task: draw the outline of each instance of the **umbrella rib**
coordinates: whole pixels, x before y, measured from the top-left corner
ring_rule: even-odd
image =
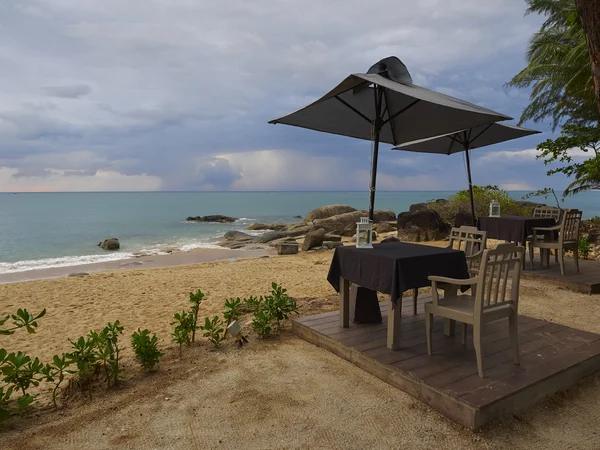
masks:
[[[412,107],[421,101],[420,99],[416,99],[411,103],[391,116],[386,120],[384,121],[382,125],[384,125],[389,122],[396,118],[398,116]]]
[[[345,101],[338,96],[337,95],[333,97],[350,109],[360,116],[368,122],[370,123],[373,121],[370,119],[365,115],[361,112]]]
[[[491,123],[486,127],[478,134],[473,138],[470,140],[470,144],[471,144],[484,133],[495,123]]]
[[[384,96],[386,105],[385,110],[386,111],[388,115],[388,120],[389,118],[391,108],[389,106],[389,100],[387,90],[384,90]],[[394,144],[396,142],[395,135],[395,130],[394,123],[390,121],[390,127],[392,134],[392,139],[394,140]]]

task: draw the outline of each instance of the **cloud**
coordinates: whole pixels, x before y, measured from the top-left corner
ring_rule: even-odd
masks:
[[[521,0],[452,0],[398,1],[392,9],[386,0],[373,0],[366,15],[363,3],[356,0],[286,2],[226,0],[217,3],[184,0],[32,0],[26,3],[8,2],[3,8],[3,25],[0,29],[0,62],[3,68],[3,88],[0,94],[0,166],[10,167],[10,176],[3,186],[13,190],[17,181],[45,189],[64,190],[70,182],[104,188],[102,174],[109,174],[125,188],[139,176],[140,185],[172,190],[207,189],[364,189],[368,184],[369,143],[283,126],[267,126],[267,121],[315,100],[349,74],[366,70],[377,60],[394,54],[401,58],[417,82],[518,118],[529,93],[503,88],[504,83],[522,68],[527,41],[543,19],[532,15],[524,17],[526,4]],[[383,147],[378,180],[380,189],[459,189],[464,183],[463,160],[392,155]],[[534,185],[545,184],[545,169],[540,162],[520,174]],[[519,168],[504,169],[499,163],[495,174],[484,173],[487,180],[514,179]],[[535,147],[538,141],[524,139],[507,147],[495,147],[494,151],[515,151]]]
[[[69,86],[46,86],[44,89],[47,95],[55,97],[63,98],[68,99],[76,99],[90,94],[92,90],[89,86],[85,85],[73,85]]]

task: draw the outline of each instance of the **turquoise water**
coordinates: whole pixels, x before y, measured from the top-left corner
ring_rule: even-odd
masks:
[[[185,250],[214,247],[215,240],[230,229],[242,229],[252,222],[296,221],[293,216],[306,214],[313,209],[328,204],[347,204],[360,209],[368,209],[368,192],[149,192],[145,193],[0,193],[0,274],[42,268],[74,265],[127,258],[137,252],[159,253],[169,249]],[[398,213],[407,210],[411,204],[449,196],[452,192],[445,191],[404,191],[400,192],[378,192],[376,196],[376,209],[391,209]],[[564,207],[575,207],[584,211],[585,218],[600,215],[600,192],[587,192],[565,202]],[[240,218],[234,224],[208,224],[186,223],[186,216],[221,214]],[[120,252],[106,253],[95,244],[108,237],[118,237],[122,246]],[[512,192],[514,198],[520,198],[524,193]]]

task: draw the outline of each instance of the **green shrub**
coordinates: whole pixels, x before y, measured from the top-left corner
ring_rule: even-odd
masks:
[[[195,333],[198,328],[197,324],[199,307],[201,303],[205,296],[205,295],[200,289],[196,293],[190,292],[189,295],[189,299],[192,306],[191,312],[193,316],[193,321],[191,338],[191,342],[195,342]]]
[[[496,200],[500,203],[501,215],[530,215],[532,208],[511,198],[507,191],[501,189],[497,186],[478,186],[473,186],[474,196],[475,213],[477,217],[489,215],[489,205],[492,200]],[[449,197],[446,202],[440,202],[432,201],[428,202],[427,207],[438,212],[444,221],[454,224],[455,215],[460,211],[470,213],[471,209],[469,190],[462,190]]]
[[[119,365],[119,359],[120,349],[118,345],[119,335],[123,334],[124,327],[120,325],[118,320],[113,323],[108,323],[104,329],[99,334],[91,330],[90,335],[95,343],[98,361],[101,361],[105,371],[107,383],[109,387],[117,384],[119,380],[119,375],[122,371]]]
[[[207,337],[211,343],[218,347],[224,338],[224,332],[223,323],[219,317],[215,315],[212,320],[206,316],[204,325],[200,327],[204,332],[204,337]]]
[[[583,259],[587,259],[591,250],[591,245],[590,241],[586,238],[584,238],[580,237],[578,241],[578,250],[579,256],[583,258]]]
[[[262,297],[258,298],[253,296],[249,296],[251,297],[245,298],[243,302],[249,312],[253,313],[258,310],[259,305],[262,300]]]
[[[67,354],[63,353],[61,357],[57,355],[53,356],[52,364],[47,364],[42,371],[45,376],[45,381],[54,384],[54,387],[52,391],[52,397],[53,405],[56,409],[57,405],[56,398],[59,387],[64,380],[66,374],[71,374],[76,372],[68,369],[72,362],[69,359]]]
[[[139,329],[133,333],[131,340],[132,345],[136,358],[144,370],[151,371],[163,355],[157,348],[158,339],[155,333],[151,337],[148,329],[141,330]]]
[[[242,315],[242,301],[239,297],[237,298],[231,298],[225,301],[224,308],[223,316],[226,326],[235,321],[239,319]]]
[[[172,335],[173,341],[179,344],[179,352],[181,357],[181,350],[184,343],[188,345],[191,343],[192,335],[194,328],[195,330],[194,320],[194,316],[192,312],[186,312],[185,310],[180,313],[174,313],[174,321],[170,324],[175,326]]]
[[[93,335],[89,334],[85,337],[81,336],[75,341],[69,339],[73,349],[73,351],[67,354],[69,362],[75,365],[76,369],[74,382],[81,388],[89,387],[89,384],[99,365],[96,343]]]
[[[297,313],[298,309],[296,301],[288,296],[286,289],[273,282],[271,286],[272,288],[271,295],[257,298],[253,302],[253,306],[254,316],[252,324],[254,330],[260,337],[267,337],[271,335],[273,330],[273,323],[275,322],[279,331],[282,322],[286,321],[292,313]]]

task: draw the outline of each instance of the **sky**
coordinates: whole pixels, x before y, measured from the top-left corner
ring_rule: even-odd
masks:
[[[368,190],[371,143],[282,125],[270,125],[266,122],[316,100],[351,73],[365,72],[374,62],[395,55],[405,63],[415,83],[514,117],[515,124],[528,100],[529,92],[503,86],[523,67],[528,40],[544,20],[540,16],[526,15],[524,0],[404,0],[390,1],[322,0],[204,0],[17,0],[0,2],[0,191],[249,190]],[[561,189],[568,183],[565,178],[546,176],[547,167],[536,158],[535,145],[554,136],[549,123],[525,124],[544,133],[472,152],[473,181],[477,184],[496,184],[508,190],[527,190],[550,186]],[[424,155],[390,150],[392,146],[382,145],[379,159],[378,190],[457,190],[466,186],[463,155]]]

